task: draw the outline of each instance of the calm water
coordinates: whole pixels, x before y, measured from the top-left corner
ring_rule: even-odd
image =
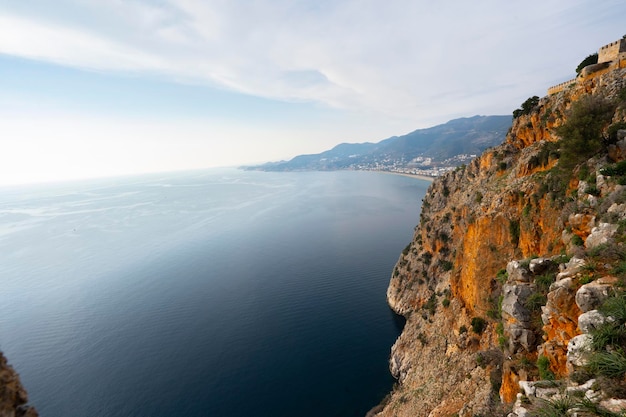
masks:
[[[363,172],[262,173],[231,170],[212,170],[203,172],[168,174],[37,187],[0,189],[0,347],[20,373],[32,401],[43,417],[140,416],[233,416],[362,416],[388,392],[393,382],[388,371],[388,352],[399,331],[399,324],[385,303],[385,291],[392,268],[419,218],[419,204],[429,183],[411,178]]]

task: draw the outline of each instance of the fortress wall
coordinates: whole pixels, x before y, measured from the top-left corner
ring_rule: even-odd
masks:
[[[548,95],[551,95],[559,92],[564,90],[567,87],[571,85],[576,83],[576,79],[573,79],[566,81],[551,87],[548,90]]]
[[[599,49],[598,54],[598,63],[609,62],[617,59],[621,52],[626,52],[626,39],[621,39],[611,43],[604,46]]]

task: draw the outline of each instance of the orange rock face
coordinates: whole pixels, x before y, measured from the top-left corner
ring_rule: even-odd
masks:
[[[443,415],[498,415],[501,410],[495,409],[493,399],[499,396],[505,402],[514,401],[519,390],[518,381],[538,379],[535,363],[539,354],[548,357],[551,371],[560,377],[567,374],[566,357],[568,341],[578,334],[577,321],[581,312],[574,301],[579,277],[566,278],[550,286],[546,304],[536,307],[527,323],[509,323],[531,327],[535,339],[528,337],[522,350],[511,347],[507,338],[520,329],[510,325],[504,331],[499,309],[506,277],[497,274],[512,260],[527,260],[535,256],[549,258],[573,247],[564,243],[564,236],[574,234],[585,240],[600,216],[596,212],[602,204],[594,205],[577,191],[578,179],[574,172],[567,178],[555,177],[559,161],[559,139],[556,128],[566,122],[571,101],[585,94],[615,94],[626,85],[626,69],[604,74],[542,99],[530,113],[516,118],[504,144],[487,151],[474,161],[437,179],[429,188],[410,250],[398,260],[387,293],[389,303],[395,311],[409,318],[404,330],[392,351],[392,367],[401,378],[388,403],[378,415],[384,417]],[[602,167],[597,156],[587,167],[591,172]],[[565,181],[565,193],[554,186],[554,179]],[[612,121],[626,118],[626,111]],[[536,289],[535,281],[524,283]]]

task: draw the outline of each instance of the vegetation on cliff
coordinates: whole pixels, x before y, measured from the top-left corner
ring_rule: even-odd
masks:
[[[581,415],[610,415],[626,408],[626,331],[626,298],[621,288],[626,285],[626,122],[626,70],[618,69],[588,78],[546,98],[531,97],[516,112],[512,127],[504,143],[488,150],[481,157],[434,182],[423,201],[421,217],[412,241],[402,254],[393,272],[387,295],[391,308],[408,319],[404,330],[391,352],[390,367],[398,383],[379,416],[443,416],[508,415],[556,415],[576,407]]]

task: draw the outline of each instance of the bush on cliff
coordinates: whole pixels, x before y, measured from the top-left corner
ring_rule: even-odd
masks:
[[[599,54],[595,53],[586,57],[576,68],[576,73],[579,75],[583,68],[584,68],[589,65],[592,65],[598,63],[598,55]]]
[[[519,108],[513,111],[513,117],[516,118],[522,115],[530,114],[535,107],[536,107],[539,102],[539,97],[537,96],[532,96],[522,103],[521,108]]]
[[[611,101],[602,97],[586,96],[573,103],[565,123],[556,130],[557,134],[561,137],[561,150],[560,165],[562,169],[570,170],[580,163],[592,156],[601,150],[603,146],[602,130],[611,122],[616,105]]]

